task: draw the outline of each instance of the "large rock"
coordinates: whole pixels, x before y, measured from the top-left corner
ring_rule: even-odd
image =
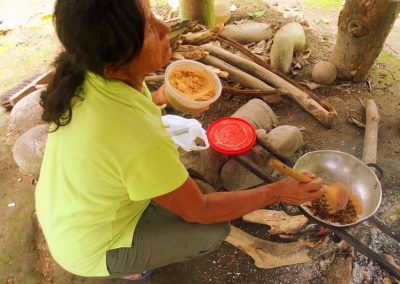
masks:
[[[199,179],[194,178],[195,183],[199,186],[199,188],[203,194],[207,194],[211,193],[216,192],[216,189],[206,182]]]
[[[288,125],[284,125],[276,127],[267,133],[263,130],[257,130],[257,138],[262,141],[266,144],[276,152],[285,158],[290,159],[296,151],[300,149],[304,144],[303,136],[301,132],[297,127]]]
[[[38,89],[20,100],[13,108],[11,112],[10,117],[8,133],[8,142],[10,145],[14,144],[17,139],[24,133],[29,129],[40,124],[43,124],[44,122],[41,117],[44,109],[40,105],[40,94],[45,89]]]
[[[263,129],[268,132],[269,131],[278,124],[278,118],[268,104],[263,101],[259,99],[252,99],[236,111],[231,117],[237,117],[245,119],[251,124],[252,124],[255,129]]]
[[[47,139],[48,133],[48,124],[41,124],[30,129],[19,137],[14,146],[12,150],[15,162],[16,162],[20,169],[26,173],[31,174],[37,177],[39,176],[41,164],[43,159],[44,151]]]
[[[226,162],[222,168],[220,176],[223,187],[229,191],[233,191],[246,189],[255,187],[265,182],[259,178],[251,172],[234,160],[230,160]],[[244,156],[252,161],[262,169],[266,169],[265,174],[271,174],[273,171],[273,169],[269,168],[267,164],[270,157],[269,153],[260,146],[256,145],[248,152],[242,155]]]
[[[221,169],[224,164],[230,157],[216,152],[210,148],[206,150],[202,151],[195,151],[187,152],[179,148],[180,158],[181,162],[185,165],[192,177],[200,177],[208,183],[213,187],[217,189],[221,187],[219,176]]]
[[[273,30],[269,24],[264,23],[252,22],[248,22],[250,23],[245,23],[237,25],[227,25],[223,27],[221,34],[225,36],[229,37],[244,44],[248,44],[256,42],[257,43],[263,40],[267,40],[267,41],[273,37]]]

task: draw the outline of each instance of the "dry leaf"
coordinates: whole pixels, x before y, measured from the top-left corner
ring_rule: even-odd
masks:
[[[306,49],[302,51],[303,56],[302,57],[303,60],[306,60],[310,57],[311,53],[311,49]]]
[[[265,49],[266,43],[268,43],[264,40],[261,41],[254,46],[252,50],[251,50],[253,54],[259,54],[259,55],[263,53]]]

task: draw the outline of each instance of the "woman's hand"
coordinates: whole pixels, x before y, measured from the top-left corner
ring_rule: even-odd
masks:
[[[159,89],[153,92],[152,93],[152,99],[155,104],[159,106],[166,104],[169,105],[168,102],[168,100],[165,94],[165,84],[163,84]],[[208,110],[209,108],[209,106],[205,106],[207,107],[201,108],[189,114],[193,114],[191,115],[196,116]]]
[[[319,197],[323,194],[323,186],[321,178],[316,178],[313,174],[305,173],[308,177],[313,178],[313,181],[309,183],[303,183],[296,180],[290,177],[284,179],[278,182],[280,189],[276,193],[277,198],[278,202],[282,202],[294,205],[299,205],[305,202],[310,201]]]
[[[165,84],[163,84],[159,89],[153,92],[152,93],[152,99],[155,104],[159,106],[166,104],[168,104],[168,101],[165,94]]]

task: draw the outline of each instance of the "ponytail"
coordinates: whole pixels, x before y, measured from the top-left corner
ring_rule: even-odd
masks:
[[[44,109],[42,119],[47,122],[53,122],[56,126],[55,130],[70,123],[72,119],[72,110],[73,104],[76,99],[84,100],[79,91],[83,84],[86,70],[102,76],[105,65],[110,64],[117,66],[125,64],[138,55],[142,48],[144,40],[145,17],[141,1],[131,0],[56,0],[53,19],[58,37],[66,50],[58,56],[55,62],[56,71],[53,81],[41,95],[41,104]]]
[[[56,124],[55,132],[59,127],[67,125],[72,120],[72,98],[76,97],[83,101],[83,97],[79,96],[78,90],[83,85],[85,74],[85,70],[76,63],[73,57],[66,52],[62,52],[57,58],[55,62],[56,69],[53,81],[41,95],[41,101],[40,103],[44,110],[42,115],[42,119],[47,122],[52,122]]]

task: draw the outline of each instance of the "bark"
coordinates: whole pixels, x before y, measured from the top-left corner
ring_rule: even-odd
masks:
[[[180,11],[180,15],[182,20],[190,20],[199,22],[200,24],[204,24],[210,27],[215,27],[214,4],[214,0],[180,0],[179,3]]]
[[[347,0],[340,14],[338,24],[338,32],[336,41],[336,45],[332,54],[329,60],[337,67],[339,78],[352,80],[358,82],[365,80],[375,60],[378,56],[382,49],[386,38],[387,37],[400,10],[400,1],[376,0],[372,1],[362,0]]]

